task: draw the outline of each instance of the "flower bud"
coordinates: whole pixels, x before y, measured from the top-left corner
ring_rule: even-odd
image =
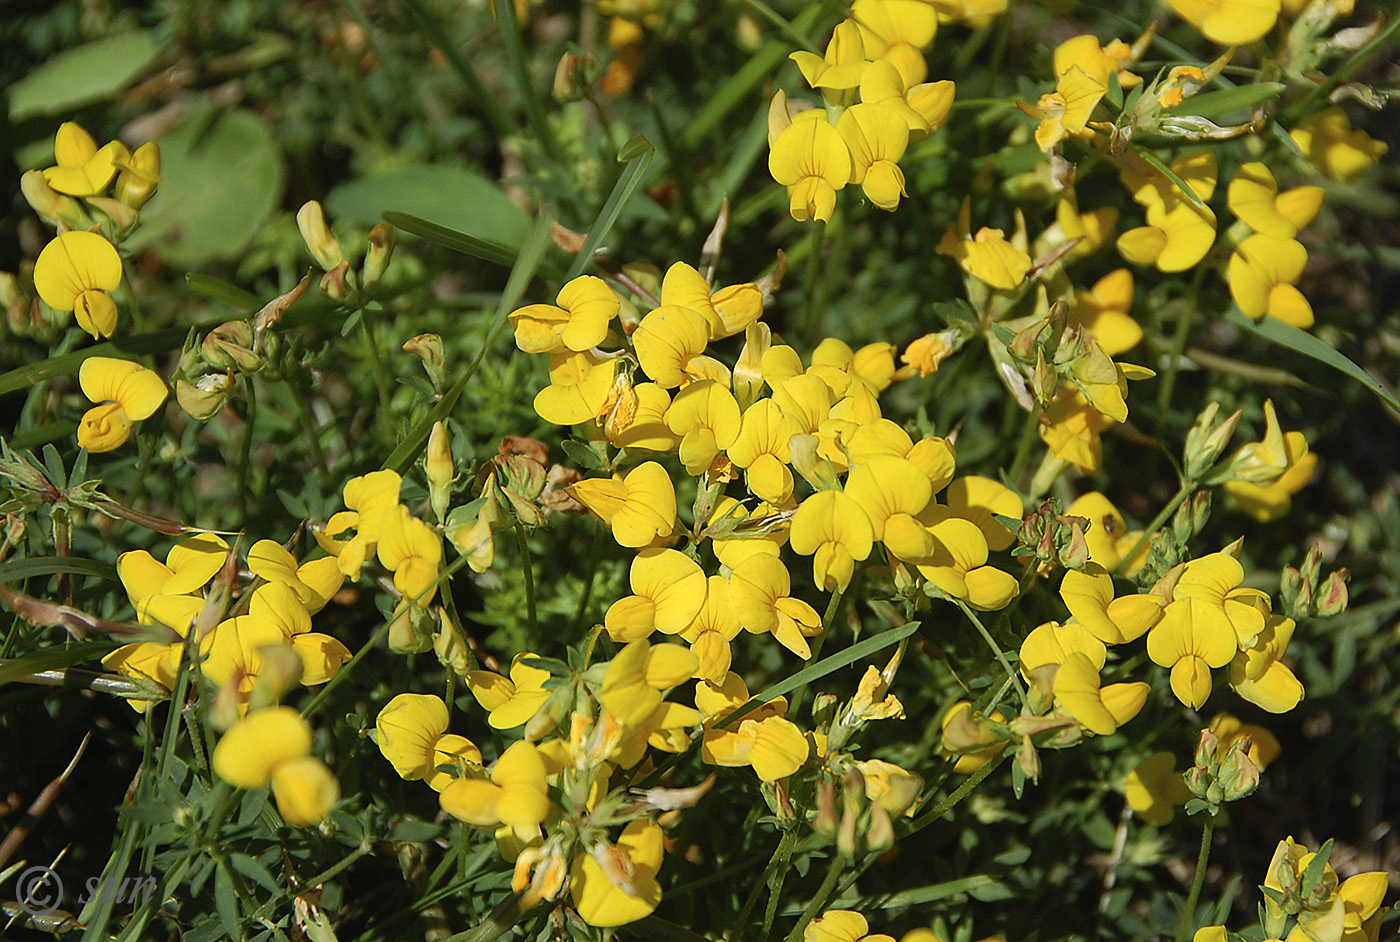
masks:
[[[159,147],[155,142],[147,142],[139,147],[133,152],[127,165],[121,169],[116,181],[115,194],[119,201],[134,210],[139,210],[153,194],[161,180],[161,161]]]
[[[236,383],[232,373],[211,373],[200,377],[196,382],[192,383],[183,378],[177,378],[175,385],[176,397],[180,408],[197,421],[207,421],[220,411],[232,396]]]
[[[349,262],[343,260],[323,275],[320,281],[320,287],[323,293],[336,300],[344,301],[349,299],[356,293],[356,281],[354,273],[350,269]]]
[[[1350,572],[1346,568],[1334,572],[1329,575],[1314,597],[1314,606],[1318,616],[1326,617],[1339,614],[1346,609],[1348,602],[1348,593],[1346,582]]]
[[[1242,415],[1242,410],[1237,410],[1218,424],[1215,419],[1219,409],[1218,403],[1212,401],[1198,416],[1192,428],[1187,433],[1184,452],[1185,475],[1188,480],[1195,481],[1201,480],[1219,458],[1228,444]]]
[[[1030,736],[1028,736],[1023,738],[1016,757],[1017,765],[1024,776],[1032,782],[1037,782],[1041,769],[1041,760]]]
[[[1248,756],[1249,740],[1246,736],[1233,744],[1220,766],[1219,780],[1224,801],[1233,801],[1241,799],[1251,794],[1257,789],[1260,778],[1260,767]]]
[[[465,640],[462,635],[451,622],[443,608],[438,607],[436,611],[439,627],[433,643],[433,649],[440,663],[459,676],[466,676],[470,668],[469,656]]]
[[[879,852],[887,849],[894,844],[895,837],[891,820],[887,811],[878,804],[871,804],[870,809],[870,817],[865,836],[865,844],[867,852]]]
[[[84,198],[89,206],[96,209],[108,217],[119,236],[126,234],[135,226],[139,218],[138,212],[121,201],[107,197],[94,196]]]
[[[362,280],[366,291],[376,284],[384,275],[390,262],[396,243],[395,230],[389,223],[380,223],[373,227],[368,234],[368,247],[362,267]]]
[[[816,832],[829,840],[833,840],[838,832],[838,822],[835,806],[835,786],[833,782],[823,779],[816,788],[817,813],[812,825]]]
[[[57,192],[49,186],[40,170],[30,170],[23,174],[20,180],[21,189],[24,196],[34,210],[49,223],[62,222],[72,229],[84,229],[92,223],[77,201],[71,197]]]
[[[206,363],[223,370],[237,370],[245,372],[253,372],[261,368],[264,359],[252,350],[254,343],[253,330],[248,321],[229,321],[213,329],[202,342],[200,351]]]
[[[420,653],[433,647],[433,631],[436,620],[423,609],[417,606],[406,603],[401,603],[392,617],[388,638],[388,644],[391,651],[401,654]]]
[[[403,350],[420,358],[431,382],[436,390],[441,390],[445,384],[445,359],[441,338],[435,334],[421,334],[411,338],[403,344]]]
[[[340,244],[327,225],[321,205],[315,201],[308,201],[297,213],[297,223],[305,244],[322,268],[330,273],[344,262],[344,255]]]
[[[439,420],[434,425],[430,434],[425,459],[425,469],[428,480],[431,505],[439,521],[445,521],[450,503],[450,485],[455,474],[455,470],[445,425]]]

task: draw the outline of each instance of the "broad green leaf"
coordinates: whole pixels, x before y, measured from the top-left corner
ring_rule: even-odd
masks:
[[[84,106],[107,99],[127,88],[148,68],[160,53],[162,45],[151,31],[135,31],[107,37],[66,50],[13,83],[9,89],[9,118],[16,122],[40,115],[67,115]]]
[[[162,181],[158,194],[141,213],[142,223],[126,244],[133,251],[153,250],[172,266],[184,269],[202,268],[208,261],[239,258],[267,218],[281,202],[285,171],[274,135],[260,118],[245,109],[212,114],[199,113],[159,139],[162,159]]]
[[[470,238],[506,247],[512,257],[530,230],[531,220],[528,214],[509,199],[492,180],[462,167],[431,165],[409,165],[371,176],[353,180],[336,187],[327,198],[326,205],[330,218],[372,226],[394,213],[419,219]],[[414,232],[433,241],[438,239],[421,232]],[[509,264],[512,258],[491,260]],[[405,230],[416,231],[405,224]]]
[[[1238,111],[1246,110],[1279,94],[1287,86],[1277,82],[1263,82],[1198,94],[1185,99],[1180,105],[1165,111],[1168,116],[1193,115],[1208,118],[1212,118]]]
[[[31,557],[7,561],[0,565],[0,582],[13,582],[35,577],[58,573],[81,574],[114,581],[117,577],[115,569],[110,565],[97,561],[74,557]]]
[[[1227,315],[1231,321],[1260,335],[1269,340],[1326,364],[1359,382],[1395,411],[1400,411],[1400,401],[1392,395],[1371,375],[1339,351],[1307,332],[1269,317],[1258,323],[1246,317],[1232,304]]]
[[[580,274],[592,260],[594,251],[613,226],[627,200],[640,184],[655,154],[655,149],[645,137],[639,134],[630,139],[619,152],[618,161],[626,161],[627,165],[617,182],[588,233],[583,245],[570,267],[567,278],[571,279]]]
[[[399,229],[449,249],[501,265],[512,265],[515,259],[516,250],[496,242],[480,238],[440,225],[410,214],[396,211],[385,211],[382,215],[384,220]]]

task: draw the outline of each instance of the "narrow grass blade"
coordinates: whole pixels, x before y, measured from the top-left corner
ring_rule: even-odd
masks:
[[[92,356],[126,357],[167,352],[182,346],[188,334],[188,328],[178,328],[149,333],[133,337],[118,338],[11,370],[0,376],[0,396],[22,390],[44,380],[77,372],[83,361]]]
[[[594,251],[614,225],[623,207],[642,181],[655,154],[655,148],[645,136],[637,134],[618,153],[618,159],[627,164],[586,237],[583,246],[570,267],[567,280],[578,276],[592,259]]]
[[[381,215],[384,220],[397,228],[436,244],[452,250],[501,265],[512,265],[516,258],[515,252],[504,245],[475,237],[407,213],[395,211],[384,211]]]
[[[13,582],[35,577],[62,573],[88,575],[108,580],[114,580],[118,577],[113,566],[98,561],[74,557],[31,557],[8,561],[0,565],[0,582]]]
[[[1400,402],[1370,374],[1339,351],[1307,332],[1269,317],[1256,324],[1232,306],[1227,315],[1232,322],[1256,333],[1273,342],[1326,364],[1362,384],[1388,406],[1400,413]]]

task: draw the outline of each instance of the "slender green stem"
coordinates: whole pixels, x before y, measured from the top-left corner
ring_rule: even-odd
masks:
[[[247,405],[242,439],[236,471],[234,494],[238,495],[239,505],[239,516],[238,520],[240,527],[249,520],[248,495],[248,483],[250,471],[252,445],[256,414],[256,403],[255,380],[251,375],[245,378],[246,397]]]
[[[1196,868],[1191,887],[1184,908],[1180,925],[1176,937],[1176,942],[1185,942],[1194,923],[1196,908],[1204,881],[1216,820],[1215,815],[1209,815],[1206,820],[1203,830]]]
[[[480,668],[470,644],[466,644],[466,634],[451,589],[450,581],[444,581],[440,591],[443,607],[452,626],[462,638],[464,643],[467,662],[469,670],[476,670]]]
[[[826,875],[821,885],[787,937],[786,942],[799,942],[803,937],[805,928],[827,903],[834,893],[842,873],[849,864],[849,857],[838,852],[832,859]]]
[[[1039,424],[1039,413],[1035,410],[1029,410],[1026,414],[1016,452],[1007,479],[1014,483],[1019,481],[1025,471],[1028,464],[1032,448],[1037,438],[1037,432]],[[1018,408],[1012,404],[1007,408]]]
[[[601,549],[602,535],[604,530],[598,520],[594,518],[591,542],[586,564],[586,573],[584,579],[584,587],[571,622],[571,629],[569,637],[575,636],[581,628],[587,612],[596,578],[598,559]]]
[[[843,599],[843,591],[839,589],[832,593],[821,621],[822,630],[815,640],[808,663],[814,663],[820,658],[820,653]],[[805,697],[808,685],[804,684],[795,691],[789,703],[788,716],[796,715]]]
[[[815,47],[805,35],[769,6],[760,0],[743,0],[743,4],[759,16],[774,25],[780,33],[792,40],[794,44],[802,49],[821,56],[821,50]]]
[[[913,820],[900,836],[900,840],[907,837],[934,823],[959,803],[990,775],[1008,757],[1007,744],[1003,744],[996,756],[991,758],[974,772],[939,804]]]
[[[385,621],[375,633],[341,668],[327,683],[321,686],[316,695],[301,711],[302,717],[310,717],[328,697],[342,679],[349,676],[352,668],[378,643],[386,637],[393,623],[393,617]]]
[[[1176,380],[1192,327],[1200,289],[1208,266],[1200,265],[1195,272],[1188,297],[1178,321],[1172,344],[1168,365],[1158,390],[1156,427],[1160,436],[1166,421]]]
[[[542,103],[530,72],[513,0],[492,0],[499,29],[502,35],[507,62],[519,88],[530,127],[537,137],[546,155],[552,160],[558,162],[560,158],[560,151],[552,129],[548,123]]]
[[[813,231],[808,238],[808,254],[804,288],[803,305],[799,321],[801,335],[806,340],[812,340],[818,327],[817,320],[819,316],[816,303],[816,287],[823,267],[821,262],[823,246],[828,226],[827,222],[817,222]]]
[[[469,94],[467,100],[478,108],[498,138],[502,140],[517,132],[513,122],[508,119],[470,63],[450,37],[445,25],[426,10],[421,0],[404,0],[404,7],[417,24],[424,39],[442,54],[452,69],[467,87]]]
[[[758,942],[767,942],[777,913],[786,876],[790,866],[793,847],[797,841],[795,828],[785,831],[775,855],[776,866],[773,875],[773,883],[769,894]]]
[[[386,370],[376,341],[368,312],[361,309],[360,318],[360,327],[368,350],[379,399],[379,420],[387,423],[391,416],[390,402],[391,398],[390,387]]]
[[[1013,668],[1001,648],[973,610],[964,602],[960,600],[955,600],[956,604],[971,621],[984,639],[1005,671],[1008,678],[1016,689],[1022,701],[1026,700],[1026,692],[1017,673]]]
[[[1131,551],[1123,556],[1116,572],[1119,572],[1144,549],[1155,534],[1176,511],[1195,489],[1197,483],[1193,481],[1183,481],[1178,491],[1168,503],[1158,514],[1148,526]]]
[[[537,616],[532,556],[529,546],[527,532],[524,524],[518,520],[515,524],[521,558],[526,599],[528,626],[533,639],[537,629]]]
[[[331,490],[333,486],[327,461],[320,442],[314,419],[306,400],[300,393],[301,391],[293,387],[291,397],[296,413],[312,455],[313,469],[319,488],[323,494]]]
[[[744,935],[749,925],[749,917],[760,895],[770,879],[774,878],[790,859],[793,846],[797,840],[794,830],[787,830],[782,833],[779,842],[763,873],[753,886],[742,907],[731,933],[731,942],[743,942]],[[770,893],[770,904],[774,895]],[[765,939],[767,934],[765,927]]]

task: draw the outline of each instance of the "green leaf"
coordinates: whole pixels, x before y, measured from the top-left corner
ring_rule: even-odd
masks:
[[[727,727],[760,705],[815,681],[909,637],[920,627],[920,622],[909,622],[904,625],[875,634],[851,646],[801,670],[756,694],[717,724],[717,728]]]
[[[510,265],[515,261],[516,251],[500,243],[480,238],[440,225],[410,214],[394,211],[385,211],[382,215],[383,219],[399,229],[451,250],[502,265]]]
[[[390,218],[391,213],[421,220],[446,232],[506,248],[510,255],[500,264],[509,264],[530,229],[531,220],[528,214],[509,199],[492,180],[462,167],[434,165],[408,165],[383,173],[350,181],[333,188],[325,203],[332,218],[371,226],[383,219],[432,241],[436,239]]]
[[[1311,358],[1321,361],[1362,384],[1392,409],[1400,412],[1400,402],[1392,395],[1370,374],[1339,351],[1307,332],[1269,317],[1258,323],[1243,315],[1233,304],[1227,311],[1227,318],[1238,326],[1246,328],[1267,339]]]
[[[99,659],[117,648],[117,644],[105,641],[87,641],[54,646],[38,650],[22,657],[0,663],[0,687],[27,675],[44,671],[64,669],[87,661]]]
[[[240,922],[238,899],[229,870],[223,861],[219,861],[215,874],[214,883],[215,906],[227,938],[234,939],[242,938],[242,934],[239,930]]]
[[[655,154],[655,147],[642,135],[638,134],[629,140],[619,152],[618,159],[628,163],[602,208],[569,270],[567,280],[578,276],[592,260],[595,249],[611,229],[628,199],[640,184]]]
[[[1287,86],[1277,82],[1260,82],[1227,89],[1199,94],[1186,99],[1179,105],[1164,112],[1167,116],[1188,115],[1212,118],[1231,113],[1250,109],[1256,105],[1278,95]]]
[[[229,861],[234,869],[245,877],[273,893],[278,892],[282,887],[278,880],[272,876],[266,868],[254,858],[248,855],[240,853],[232,853],[229,857]]]
[[[263,305],[263,301],[253,294],[224,280],[202,273],[192,272],[186,275],[186,285],[192,292],[211,299],[220,301],[236,309],[251,312],[260,309]]]
[[[9,89],[9,118],[16,122],[40,115],[66,115],[83,106],[108,99],[130,86],[152,63],[161,51],[162,45],[151,31],[135,31],[107,37],[66,50],[12,84]]]
[[[117,577],[116,570],[111,565],[97,561],[74,557],[31,557],[8,561],[0,565],[0,582],[11,582],[58,573],[81,574],[114,581]]]
[[[199,113],[159,139],[162,161],[162,181],[157,196],[141,213],[142,224],[125,244],[133,253],[151,249],[176,268],[197,269],[211,261],[239,258],[281,200],[285,171],[278,146],[266,123],[248,110],[234,110],[215,114]]]
[[[607,466],[596,450],[588,444],[574,439],[567,439],[561,442],[561,447],[570,460],[577,466],[586,471],[601,473],[607,471]]]

